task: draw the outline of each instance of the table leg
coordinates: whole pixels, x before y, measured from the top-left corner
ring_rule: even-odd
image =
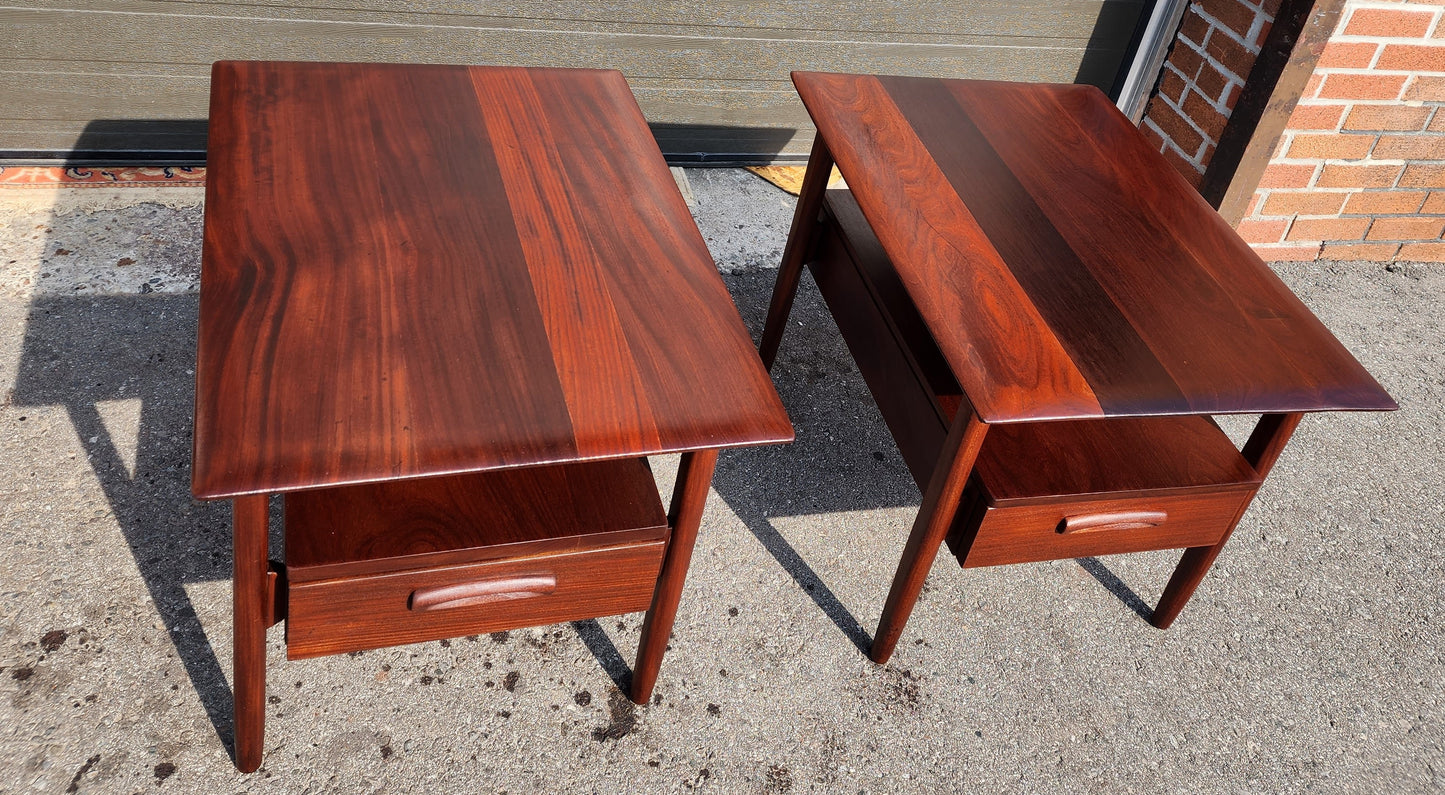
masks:
[[[1185,552],[1150,618],[1152,624],[1161,629],[1168,629],[1187,603],[1231,535],[1235,527],[1252,501],[1251,497],[1219,542],[1211,546],[1189,548]],[[1302,413],[1264,414],[1244,447],[1243,456],[1262,478],[1266,478],[1301,419]]]
[[[834,161],[820,134],[814,142],[779,270],[759,348],[759,354],[766,368],[771,369],[775,359],[798,286],[802,268],[812,255],[818,227],[818,216]]]
[[[242,772],[253,772],[261,764],[264,732],[266,635],[268,609],[268,497],[261,495],[234,498],[232,506],[233,540],[234,553],[233,582],[234,629],[233,670],[234,716],[233,721],[235,763]]]
[[[869,654],[874,663],[884,664],[889,660],[915,604],[938,551],[954,519],[964,488],[972,471],[988,427],[971,410],[960,411],[953,424],[928,483],[921,506],[895,575]]]
[[[682,455],[668,517],[671,530],[658,582],[642,631],[638,655],[632,676],[630,698],[636,704],[645,704],[651,696],[674,622],[678,603],[686,576],[719,450],[712,449],[686,453]]]

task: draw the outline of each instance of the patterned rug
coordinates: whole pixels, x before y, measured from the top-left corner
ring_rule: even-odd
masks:
[[[0,168],[0,187],[163,187],[168,186],[195,187],[204,185],[205,171],[204,167],[119,167],[113,168],[91,167],[46,167],[10,166]]]

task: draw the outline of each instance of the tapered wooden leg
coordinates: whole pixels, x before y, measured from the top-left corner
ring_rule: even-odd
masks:
[[[264,732],[265,680],[265,635],[271,610],[268,604],[268,499],[265,495],[234,498],[232,506],[234,561],[233,574],[234,634],[234,741],[235,763],[242,772],[253,772],[261,764]]]
[[[685,580],[719,450],[713,449],[683,454],[668,516],[670,535],[654,596],[643,626],[637,660],[633,672],[630,697],[636,704],[645,704],[651,696],[675,619],[678,603]]]
[[[770,304],[759,351],[763,364],[770,370],[774,362],[796,293],[802,269],[812,255],[818,226],[818,217],[824,195],[833,166],[831,155],[819,134],[815,139]]]
[[[987,427],[971,410],[958,413],[933,472],[893,581],[869,654],[874,663],[884,664],[890,658],[915,604],[938,551],[953,521],[965,486],[981,448]]]
[[[1150,619],[1152,624],[1161,629],[1169,628],[1187,603],[1219,554],[1248,507],[1247,502],[1220,541],[1213,546],[1189,548],[1185,552]],[[1266,478],[1301,419],[1303,415],[1299,413],[1263,415],[1246,444],[1242,454],[1260,476]]]

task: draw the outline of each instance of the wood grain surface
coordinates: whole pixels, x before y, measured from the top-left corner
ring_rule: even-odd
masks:
[[[1252,491],[1262,480],[1226,436],[1207,416],[1171,416],[1167,417],[1137,417],[1000,425],[991,432],[977,462],[976,474],[985,485],[990,504],[1013,505],[1053,501],[1065,496],[1076,498],[1104,494],[1120,497],[1168,489],[1208,491],[1231,488]]]
[[[1140,498],[1100,500],[1077,500],[1007,507],[986,507],[972,502],[959,513],[963,520],[955,523],[947,541],[963,568],[1052,560],[1165,549],[1176,549],[1215,544],[1230,528],[1252,496],[1252,489],[1186,494],[1171,493]],[[1165,514],[1158,522],[1141,526],[1107,525],[1093,532],[1063,533],[1058,530],[1071,517],[1125,513],[1132,511]]]
[[[321,579],[575,551],[599,546],[666,540],[669,528],[651,472],[643,458],[536,467],[311,490],[285,496],[285,556],[288,580],[293,584]]]
[[[663,540],[567,553],[293,584],[291,591],[286,633],[288,659],[296,659],[641,611],[653,597],[665,546]],[[549,577],[555,585],[548,591],[514,593],[508,599],[429,610],[412,609],[412,599],[418,591],[492,581],[510,581]]]
[[[1353,357],[1096,89],[1088,87],[797,72],[794,82],[853,194],[942,354],[982,421],[990,423],[1111,416],[1395,409],[1395,403]]]
[[[207,498],[541,464],[788,441],[793,429],[622,76],[612,71],[223,61],[215,66],[201,296],[193,492]]]

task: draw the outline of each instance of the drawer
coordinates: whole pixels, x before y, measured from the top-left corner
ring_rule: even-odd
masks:
[[[1212,545],[1220,540],[1247,506],[1254,489],[1238,488],[1208,492],[1140,495],[1122,499],[1063,499],[1050,503],[1001,506],[990,505],[974,481],[965,496],[966,502],[948,539],[950,548],[965,568],[1154,550]]]
[[[288,658],[296,659],[646,610],[650,604],[661,566],[664,540],[582,551],[290,584],[286,633]]]

